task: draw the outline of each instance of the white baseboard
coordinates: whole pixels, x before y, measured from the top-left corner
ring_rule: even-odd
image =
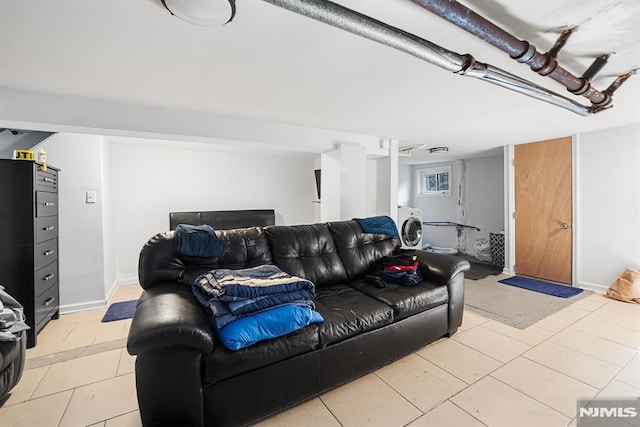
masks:
[[[132,278],[127,278],[116,280],[111,287],[107,292],[106,297],[106,301],[111,301],[112,298],[116,291],[120,286],[127,285],[134,285],[138,284],[138,278],[136,277],[130,277]]]
[[[90,301],[78,303],[61,305],[60,308],[60,314],[66,314],[83,311],[95,309],[104,307],[107,305],[106,300],[93,300],[95,301]]]
[[[583,289],[592,291],[599,294],[603,294],[607,292],[608,286],[606,286],[595,284],[584,282],[578,282],[578,287]]]
[[[106,301],[110,301],[115,293],[118,287],[119,286],[118,281],[114,281],[110,288],[106,293],[105,298],[106,296]]]
[[[117,286],[124,285],[131,285],[138,284],[138,278],[136,277],[129,277],[131,278],[126,278],[117,280],[116,282]]]

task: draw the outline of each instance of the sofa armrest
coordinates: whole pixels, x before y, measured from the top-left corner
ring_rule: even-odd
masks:
[[[459,274],[469,270],[470,266],[469,262],[461,258],[452,255],[435,253],[418,250],[414,250],[409,254],[417,256],[420,262],[427,265],[428,269],[421,270],[424,279],[437,283],[445,284]]]
[[[178,347],[189,348],[201,353],[210,353],[214,346],[214,338],[212,326],[205,311],[195,298],[188,286],[174,282],[158,284],[146,290],[139,300],[129,333],[127,347],[129,353],[133,355],[165,349]]]
[[[448,289],[449,300],[448,333],[451,337],[462,323],[464,307],[464,272],[470,270],[470,265],[468,261],[452,255],[426,252],[426,251],[417,250],[410,253],[416,255],[421,263],[429,267],[421,269],[423,279],[434,283],[446,285]]]
[[[188,286],[175,282],[160,282],[145,290],[138,303],[129,333],[127,347],[130,354],[137,355],[135,372],[138,404],[143,425],[166,426],[184,425],[195,426],[204,426],[202,381],[201,374],[203,354],[210,353],[214,347],[214,339],[212,326],[205,311],[195,298]]]

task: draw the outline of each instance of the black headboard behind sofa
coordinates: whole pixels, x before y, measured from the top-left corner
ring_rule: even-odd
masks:
[[[225,229],[242,228],[254,226],[262,226],[275,225],[275,210],[229,210],[227,211],[213,211],[191,212],[171,212],[169,215],[170,229],[175,229],[178,224],[205,225],[209,225],[216,229]]]

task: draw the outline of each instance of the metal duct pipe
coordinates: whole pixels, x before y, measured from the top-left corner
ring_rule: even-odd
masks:
[[[483,80],[569,110],[575,113],[585,116],[591,113],[590,107],[584,106],[572,100],[495,67],[475,61],[470,55],[462,55],[448,50],[412,34],[342,6],[326,0],[263,0],[269,3],[360,36],[394,48],[419,58],[425,61],[449,71]]]
[[[565,97],[505,71],[490,65],[476,62],[474,67],[465,74],[491,83],[555,105],[564,108],[582,116],[586,116],[596,111],[573,100]]]
[[[464,68],[466,58],[412,34],[332,2],[324,0],[264,0],[269,3],[360,36],[394,48],[419,58],[425,61],[455,73],[459,72]]]
[[[588,80],[574,75],[559,65],[552,55],[540,53],[535,47],[526,41],[520,40],[506,31],[454,0],[410,0],[418,5],[482,39],[497,48],[507,53],[516,61],[530,65],[531,69],[541,75],[549,77],[565,86],[572,93],[583,96],[591,101],[593,105],[601,109],[611,103],[611,97],[606,93],[592,88]]]

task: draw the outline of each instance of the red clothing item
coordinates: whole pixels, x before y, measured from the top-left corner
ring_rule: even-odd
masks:
[[[384,268],[384,271],[413,271],[418,268],[419,264],[418,260],[412,265],[408,266],[400,265],[395,265]]]

